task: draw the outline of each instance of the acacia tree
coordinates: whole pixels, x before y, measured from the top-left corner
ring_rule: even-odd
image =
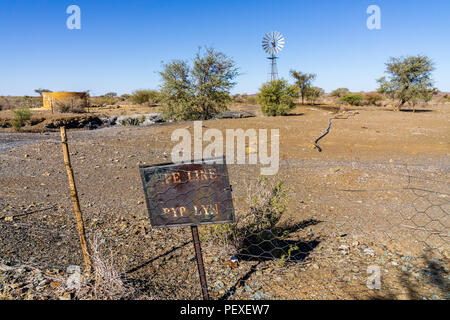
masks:
[[[193,113],[193,98],[194,96],[190,79],[190,68],[187,62],[182,60],[173,60],[173,61],[163,66],[163,70],[160,74],[162,78],[161,94],[162,98],[166,105],[164,113],[167,118],[178,120],[182,120],[191,118]]]
[[[52,92],[52,91],[48,89],[44,89],[41,88],[33,90],[40,95],[42,96],[42,93],[45,92]]]
[[[317,100],[324,95],[324,91],[322,88],[318,87],[307,87],[305,91],[305,97],[313,106]]]
[[[202,119],[206,119],[220,111],[226,110],[226,105],[231,101],[230,94],[231,88],[236,85],[235,79],[238,75],[238,70],[232,58],[228,57],[223,53],[218,52],[211,48],[206,48],[204,52],[198,52],[195,58],[192,73],[195,97],[195,104],[200,110]]]
[[[304,101],[307,94],[308,88],[310,88],[312,84],[316,77],[316,74],[310,74],[299,72],[301,71],[290,70],[290,72],[291,76],[295,79],[295,83],[296,85],[299,89],[302,99],[302,104],[304,104]]]
[[[434,68],[433,62],[426,56],[418,56],[401,57],[399,58],[391,57],[386,64],[386,72],[389,77],[383,77],[377,80],[380,86],[377,92],[385,94],[394,100],[399,100],[395,108],[399,111],[408,102],[413,108],[413,112],[415,112],[415,106],[419,101],[430,101],[436,89],[433,86],[433,81],[431,75]]]
[[[223,110],[226,110],[226,105],[231,101],[230,94],[231,88],[236,84],[234,80],[238,75],[238,69],[232,59],[223,53],[217,51],[212,48],[205,48],[200,50],[196,55],[192,67],[185,61],[179,60],[175,60],[163,66],[163,70],[160,74],[162,78],[161,92],[163,100],[167,105],[165,116],[178,120],[199,119],[208,119]]]

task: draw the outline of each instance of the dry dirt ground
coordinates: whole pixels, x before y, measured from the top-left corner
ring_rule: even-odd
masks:
[[[280,168],[277,178],[284,180],[290,196],[287,215],[294,223],[294,227],[286,227],[284,240],[298,247],[294,260],[286,263],[267,259],[242,259],[236,269],[226,263],[231,256],[213,243],[203,242],[203,248],[211,297],[218,299],[363,299],[372,298],[427,299],[448,299],[450,182],[450,106],[430,107],[415,113],[363,107],[346,120],[335,120],[328,135],[319,142],[323,153],[312,147],[313,143],[327,128],[329,118],[336,116],[336,108],[300,106],[290,116],[270,118],[261,116],[256,107],[243,108],[258,115],[253,118],[203,121],[204,128],[231,129],[280,129]],[[89,239],[96,232],[106,256],[112,258],[117,269],[135,286],[150,296],[160,299],[201,299],[201,294],[189,228],[152,229],[147,215],[138,164],[168,163],[174,142],[169,141],[172,131],[177,128],[193,129],[193,122],[159,124],[146,128],[114,127],[89,131],[71,131],[68,135],[73,167]],[[22,283],[23,272],[29,271],[32,278],[42,270],[50,274],[63,274],[69,265],[82,265],[82,261],[58,132],[40,133],[0,133],[0,268],[0,290],[6,298],[57,298],[54,289],[60,285],[40,277],[33,285]],[[249,209],[246,197],[250,186],[258,181],[260,166],[242,165],[229,165],[229,172],[236,212],[240,214]],[[379,289],[368,286],[366,282],[375,283],[380,279]],[[12,267],[24,265],[28,268],[14,271]]]

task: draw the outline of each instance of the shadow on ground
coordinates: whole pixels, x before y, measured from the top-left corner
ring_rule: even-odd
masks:
[[[414,279],[409,272],[403,270],[400,276],[400,280],[401,288],[396,290],[390,289],[386,291],[376,293],[370,296],[371,299],[376,300],[396,300],[400,298],[406,298],[410,300],[437,299],[448,300],[450,297],[450,288],[449,271],[447,270],[446,263],[439,259],[432,258],[430,252],[427,252],[424,257],[425,266],[421,268],[421,280]],[[438,295],[434,294],[431,296],[427,296],[427,292],[423,290],[423,284],[424,282],[438,289],[439,293]]]
[[[417,108],[415,111],[411,109],[403,109],[399,111],[402,111],[400,112],[413,113],[424,113],[433,112],[433,110],[427,109],[421,109],[417,110]]]
[[[268,261],[278,260],[287,263],[304,261],[307,256],[320,244],[319,237],[311,240],[288,240],[283,238],[289,238],[291,234],[308,227],[321,223],[321,221],[310,219],[299,223],[284,225],[279,227],[275,227],[271,229],[263,230],[256,234],[249,234],[243,241],[243,247],[237,256],[242,261],[252,261],[256,262],[245,275],[238,279],[236,282],[219,300],[226,300],[235,294],[238,287],[245,286],[246,283],[257,270],[259,266]]]
[[[312,219],[297,223],[273,228],[260,231],[257,233],[247,234],[242,241],[242,245],[237,256],[241,261],[262,261],[279,260],[295,262],[303,261],[309,254],[320,242],[318,238],[305,241],[304,239],[294,240],[289,239],[291,234],[308,227],[321,223],[320,221]]]

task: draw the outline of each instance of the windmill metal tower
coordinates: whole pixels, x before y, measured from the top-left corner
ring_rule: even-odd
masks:
[[[277,79],[278,77],[277,62],[275,61],[279,58],[275,55],[283,49],[285,40],[283,36],[277,31],[268,33],[263,37],[262,44],[264,51],[270,55],[267,59],[271,60],[271,65],[270,80],[272,81]]]

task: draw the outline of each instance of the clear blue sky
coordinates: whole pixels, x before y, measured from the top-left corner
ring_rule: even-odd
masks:
[[[241,75],[232,93],[255,93],[268,78],[268,61],[260,45],[262,36],[267,32],[277,30],[286,37],[286,44],[278,62],[280,77],[289,78],[290,68],[318,74],[315,85],[322,87],[328,92],[338,87],[347,87],[353,91],[367,91],[376,89],[376,79],[383,75],[385,62],[391,56],[425,54],[432,58],[436,65],[434,76],[438,89],[450,92],[450,0],[370,0],[308,0],[285,1],[281,0],[198,0],[194,1],[152,0],[0,0],[0,95],[33,95],[36,88],[47,88],[55,91],[66,90],[73,91],[90,90],[93,95],[114,91],[120,94],[143,88],[158,88],[161,62],[173,59],[191,59],[200,46],[211,46],[233,57],[240,68]],[[81,30],[69,30],[66,26],[66,8],[73,3],[81,8]],[[371,30],[366,28],[367,7],[372,4],[380,5],[382,30]]]

